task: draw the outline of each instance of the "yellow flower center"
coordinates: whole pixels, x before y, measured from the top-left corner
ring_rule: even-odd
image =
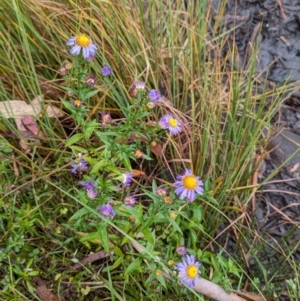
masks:
[[[160,276],[162,273],[162,271],[160,270],[156,270],[155,274],[156,272],[156,276]]]
[[[109,114],[104,114],[106,115],[103,115],[102,119],[104,123],[109,123],[110,122],[110,118],[111,118]]]
[[[141,158],[143,156],[143,152],[139,151],[141,150],[136,150],[134,156],[137,158]]]
[[[197,186],[197,180],[196,176],[192,175],[187,175],[189,176],[185,176],[182,181],[183,183],[184,188],[188,189],[189,190],[194,190]]]
[[[171,197],[165,197],[164,199],[164,203],[167,204],[171,204],[172,202],[172,201]]]
[[[76,44],[80,46],[81,47],[86,47],[90,45],[91,44],[91,40],[87,35],[83,34],[80,34],[76,36]]]
[[[169,125],[172,127],[176,127],[177,125],[177,120],[173,118],[170,118],[168,121]]]
[[[169,214],[170,218],[175,219],[176,219],[177,215],[173,212],[172,212],[170,213]]]
[[[73,102],[74,107],[77,108],[81,106],[81,100],[77,99],[76,98]]]
[[[130,216],[128,217],[129,221],[134,222],[135,222],[135,218],[132,216]]]
[[[193,264],[189,265],[186,269],[186,274],[190,279],[194,279],[196,278],[198,273],[198,268],[194,265]]]

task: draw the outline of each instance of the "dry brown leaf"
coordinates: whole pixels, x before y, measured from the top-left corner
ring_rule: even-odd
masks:
[[[0,104],[0,113],[6,118],[14,118],[18,116],[37,116],[42,113],[42,109],[41,104],[43,100],[43,95],[39,95],[28,104],[25,101],[21,100],[15,100],[1,101]],[[46,108],[46,112],[50,118],[52,118],[56,117],[56,118],[64,116],[63,112],[59,109],[55,107],[50,104],[48,104]]]
[[[19,143],[21,148],[25,154],[26,154],[30,153],[31,149],[31,148],[28,144],[27,140],[25,139],[20,139],[20,142]]]
[[[37,136],[39,133],[39,128],[36,119],[32,116],[28,116],[22,116],[21,119],[22,124],[25,128],[25,129],[29,131],[35,136]]]
[[[142,170],[137,170],[133,169],[132,172],[133,177],[139,177],[145,175],[145,172],[141,171]]]
[[[39,130],[35,117],[39,116],[43,111],[41,104],[42,104],[43,100],[43,95],[39,95],[28,104],[25,101],[19,100],[0,101],[0,114],[6,118],[11,118],[15,119],[16,126],[20,133],[24,137],[20,141],[20,145],[23,151],[27,154],[31,150],[27,142],[26,138],[30,138],[35,139],[40,138],[44,138],[44,134]],[[45,113],[51,118],[57,117],[55,118],[61,117],[64,115],[62,111],[55,107],[50,104],[46,106]]]
[[[100,251],[95,253],[94,253],[90,255],[85,258],[79,263],[76,264],[72,267],[75,269],[77,269],[89,263],[91,263],[102,258],[104,258],[109,256],[112,254],[109,254],[104,251]]]
[[[36,292],[39,297],[42,301],[67,301],[63,298],[60,298],[55,294],[52,292],[47,288],[45,282],[39,277],[37,276],[33,278],[33,279],[38,286],[36,289]]]
[[[298,163],[296,163],[290,170],[291,173],[294,173],[298,168],[300,164]]]
[[[150,149],[153,154],[157,157],[160,158],[162,157],[163,151],[162,144],[155,142],[156,143],[151,143],[151,149]]]

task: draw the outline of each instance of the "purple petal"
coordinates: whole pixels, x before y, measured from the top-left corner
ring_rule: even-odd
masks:
[[[177,196],[178,195],[182,193],[185,189],[183,186],[181,186],[177,188],[174,192]]]
[[[89,48],[88,47],[84,47],[83,50],[83,55],[84,59],[88,59],[90,54]]]
[[[69,46],[73,46],[75,43],[76,37],[72,37],[67,41],[66,45]]]
[[[78,55],[80,53],[81,47],[77,45],[76,45],[70,50],[70,54],[73,55]]]

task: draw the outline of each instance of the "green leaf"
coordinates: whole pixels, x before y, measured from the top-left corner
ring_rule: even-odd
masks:
[[[95,129],[98,124],[99,123],[95,120],[94,120],[90,122],[84,126],[84,138],[87,140],[89,140]]]
[[[78,133],[76,134],[71,137],[66,141],[65,146],[69,146],[79,141],[80,139],[81,141],[84,136],[82,133]]]
[[[119,257],[114,263],[111,267],[110,270],[112,270],[118,267],[124,260],[124,258],[123,257]]]
[[[69,220],[70,221],[75,220],[73,219],[77,219],[84,216],[85,214],[90,213],[90,210],[84,207],[84,208],[79,209]]]
[[[102,137],[107,136],[115,136],[118,134],[114,131],[110,131],[108,130],[104,132],[98,131],[95,132],[98,137],[102,140]]]
[[[108,237],[106,226],[102,225],[98,228],[98,233],[102,242],[103,247],[105,251],[106,252],[108,253],[109,252],[109,248]]]
[[[94,165],[90,173],[92,174],[96,174],[100,169],[105,169],[103,168],[107,165],[107,161],[104,159],[102,160],[101,160]]]
[[[220,272],[215,272],[213,278],[212,277],[211,282],[215,283],[217,284],[221,282],[222,278],[222,274],[218,273]]]
[[[126,245],[124,244],[130,243],[131,239],[130,241],[130,238],[124,236],[122,240],[121,245]]]
[[[129,221],[123,228],[122,226],[122,229],[124,233],[128,233],[130,229],[131,231],[132,228],[132,226]]]
[[[134,217],[135,221],[135,226],[137,226],[143,222],[143,213],[142,208],[141,206],[133,207],[128,206],[124,206],[120,212],[118,213],[122,216],[126,216],[126,217],[130,216]],[[127,224],[126,227],[122,230],[127,233],[131,228],[132,230],[132,226],[129,222],[129,227]]]
[[[143,223],[140,229],[141,233],[144,229],[148,228],[154,221],[155,219],[155,217],[151,216],[153,217],[147,217],[147,218]]]
[[[215,198],[210,195],[205,195],[205,198],[212,203],[219,207],[219,204]]]
[[[106,168],[106,170],[114,173],[118,175],[120,175],[123,173],[118,168],[111,165],[107,165]]]
[[[213,256],[212,254],[211,259],[211,264],[217,273],[218,271],[219,273],[220,267],[214,254]]]
[[[196,223],[198,224],[201,223],[202,219],[202,210],[201,206],[197,205],[195,206],[193,206],[193,212],[195,224]]]
[[[84,153],[82,154],[87,153],[87,149],[84,148],[79,146],[74,145],[69,147],[74,151],[78,153]]]
[[[97,232],[90,232],[92,233],[88,233],[81,237],[80,240],[82,242],[91,242],[98,245],[102,245],[102,241],[99,236],[99,233]],[[82,235],[84,234],[79,234]]]
[[[124,257],[124,253],[123,252],[118,246],[114,246],[114,252],[117,256],[122,257]]]
[[[181,228],[179,227],[175,220],[171,218],[168,216],[167,215],[167,219],[179,233],[183,235]]]
[[[39,272],[37,271],[32,271],[26,274],[29,276],[34,276],[39,275]]]
[[[145,283],[145,287],[146,287],[153,283],[153,281],[156,277],[156,275],[154,271],[153,274],[152,272],[148,278]]]
[[[130,170],[132,169],[130,161],[126,154],[122,154],[122,160],[123,164],[126,169]]]
[[[189,232],[189,234],[190,232],[189,237],[192,242],[193,246],[194,246],[196,245],[198,241],[198,237],[196,233],[193,229],[190,228]]]
[[[150,233],[152,232],[147,228],[146,230],[145,228],[142,232],[144,236],[145,239],[152,245],[156,244],[155,243],[155,238],[153,234],[154,233]]]
[[[161,275],[157,276],[156,277],[160,283],[165,287],[163,288],[167,288],[166,285],[165,278]]]
[[[209,191],[211,186],[211,184],[208,178],[205,182],[204,180],[204,191]]]
[[[139,258],[137,258],[132,262],[131,263],[127,268],[125,271],[125,275],[128,275],[137,270],[140,271],[141,271],[141,267],[142,259],[138,257]]]
[[[89,98],[97,94],[100,90],[93,90],[95,91],[91,91],[87,93],[83,98],[82,96],[82,101],[84,101]]]
[[[72,103],[69,102],[62,99],[61,101],[66,108],[72,112],[73,110],[74,112],[74,107]]]

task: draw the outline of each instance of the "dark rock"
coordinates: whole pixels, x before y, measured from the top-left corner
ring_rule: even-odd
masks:
[[[269,147],[270,151],[271,149],[270,155],[271,159],[280,164],[281,164],[287,160],[290,165],[295,165],[299,163],[300,165],[300,135],[298,135],[286,129],[284,129],[270,142]],[[293,154],[295,154],[293,158],[289,159],[292,155]]]

